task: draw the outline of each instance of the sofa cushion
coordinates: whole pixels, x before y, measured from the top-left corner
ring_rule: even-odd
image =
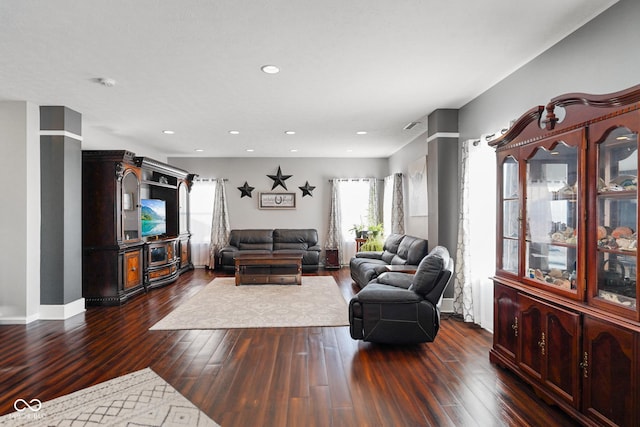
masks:
[[[273,230],[269,229],[239,229],[237,230],[231,230],[229,237],[229,245],[241,249],[241,243],[248,244],[255,244],[260,243],[264,244],[267,249],[271,250],[273,242]]]
[[[412,236],[404,236],[398,248],[397,255],[405,260],[405,263],[411,265],[418,265],[423,258],[427,255],[428,249],[427,240]]]
[[[398,248],[405,235],[401,234],[394,234],[389,235],[385,240],[383,250],[390,253],[395,254],[398,252]]]
[[[253,251],[258,250],[271,251],[272,247],[273,246],[269,243],[247,243],[241,242],[238,244],[238,248],[242,251]]]
[[[303,244],[307,246],[303,249],[318,244],[318,237],[317,230],[313,229],[275,229],[273,232],[273,237],[274,249],[289,248],[293,247],[284,247],[279,245],[285,245],[296,244],[300,245]]]
[[[283,250],[294,250],[305,251],[307,250],[309,245],[305,242],[295,243],[282,243],[274,242],[273,247],[274,251]]]
[[[449,263],[450,256],[445,247],[437,246],[421,261],[416,272],[411,286],[409,289],[423,296],[429,293],[438,283],[438,279],[445,268]]]

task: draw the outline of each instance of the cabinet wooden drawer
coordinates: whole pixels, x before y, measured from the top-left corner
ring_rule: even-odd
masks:
[[[142,283],[142,271],[141,267],[142,263],[142,253],[141,249],[136,251],[128,252],[124,254],[124,268],[125,266],[124,284],[125,290],[139,285]]]

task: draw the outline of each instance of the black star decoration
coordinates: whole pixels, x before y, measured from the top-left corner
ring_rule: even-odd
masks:
[[[254,190],[254,187],[249,186],[247,182],[245,181],[244,185],[241,187],[237,187],[241,192],[241,198],[247,196],[251,198],[252,196],[251,192]]]
[[[313,186],[310,186],[307,180],[304,186],[297,187],[302,191],[302,197],[304,197],[308,195],[312,197],[313,197],[312,191],[317,187]]]
[[[279,165],[278,170],[276,175],[266,175],[274,181],[272,188],[272,190],[276,188],[277,186],[281,186],[286,190],[288,190],[284,181],[289,178],[293,175],[284,175],[282,174],[280,166]]]

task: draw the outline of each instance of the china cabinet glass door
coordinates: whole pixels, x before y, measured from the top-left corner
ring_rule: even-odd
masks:
[[[580,181],[579,176],[580,162],[583,156],[579,152],[582,141],[582,132],[566,135],[563,139],[551,141],[536,147],[526,161],[525,206],[526,231],[525,276],[533,285],[576,298],[583,295],[583,286],[579,286],[577,248],[579,231],[583,225],[578,222]]]
[[[134,241],[140,239],[140,213],[139,204],[140,182],[138,176],[130,170],[125,172],[122,181],[122,198],[121,202],[122,210],[122,215],[121,217],[123,234],[122,241]]]
[[[502,165],[502,226],[502,250],[501,269],[512,274],[517,274],[519,267],[519,248],[520,226],[519,177],[518,162],[511,156],[507,156]]]
[[[178,199],[179,221],[179,234],[189,233],[188,218],[188,191],[187,186],[184,182],[180,182],[178,188]]]
[[[595,290],[590,294],[597,303],[609,304],[622,312],[628,311],[632,317],[637,317],[637,186],[638,164],[638,134],[621,125],[606,133],[597,147],[597,162],[598,184],[596,202],[596,273]]]

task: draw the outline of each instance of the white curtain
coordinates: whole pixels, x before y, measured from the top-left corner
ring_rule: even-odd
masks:
[[[217,250],[221,246],[225,244],[228,237],[229,223],[224,180],[220,179],[200,178],[195,180],[190,193],[190,213],[192,262],[196,266],[214,267],[211,257],[211,249]]]
[[[340,233],[331,233],[332,238],[340,239],[338,245],[340,246],[339,255],[341,265],[346,265],[355,253],[355,243],[354,226],[363,226],[365,230],[371,225],[379,224],[379,193],[380,189],[376,178],[353,178],[349,179],[332,179],[332,198],[335,197],[335,204],[332,199],[329,223],[334,223],[340,228]],[[332,241],[332,245],[337,244]]]
[[[325,249],[338,250],[338,260],[341,260],[341,256],[343,251],[343,245],[342,224],[340,210],[339,180],[334,179],[330,180],[331,190],[331,195],[327,239],[325,243]]]
[[[403,177],[402,173],[396,173],[386,177],[384,181],[383,210],[383,218],[384,232],[385,236],[396,233],[401,234],[405,234],[404,221],[404,210]]]
[[[190,222],[192,261],[195,266],[208,266],[209,254],[209,248],[211,232],[211,220],[213,213],[213,203],[216,183],[214,179],[202,178],[195,179],[190,194]]]
[[[454,312],[462,316],[465,322],[473,322],[489,329],[493,328],[492,296],[493,284],[489,278],[495,273],[495,190],[496,170],[495,152],[487,144],[485,138],[475,141],[469,140],[462,143],[460,153],[461,176],[460,183],[460,208],[458,222],[458,240],[456,254],[456,273],[454,289]]]
[[[215,268],[218,255],[221,248],[227,245],[229,237],[230,230],[225,183],[224,179],[217,179],[216,182],[213,206],[213,212],[211,226],[211,233],[208,264],[209,268]]]

